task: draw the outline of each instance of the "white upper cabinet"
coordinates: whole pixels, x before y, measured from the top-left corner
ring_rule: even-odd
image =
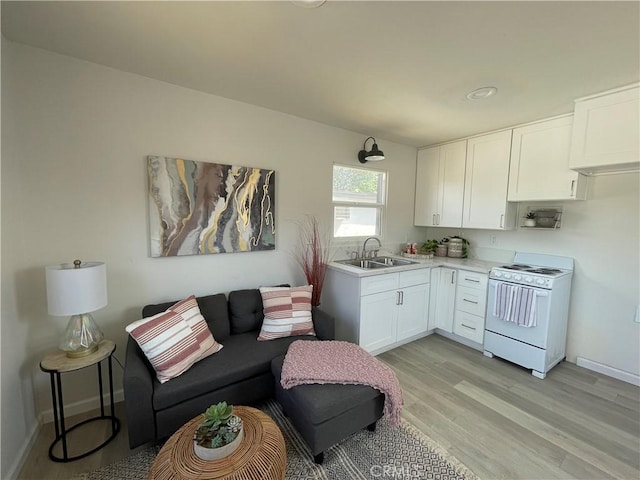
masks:
[[[415,225],[424,226],[462,227],[462,216],[465,168],[466,141],[460,141],[418,151],[416,177],[416,190],[414,220]]]
[[[575,100],[574,122],[569,163],[570,168],[589,175],[633,171],[640,169],[640,88],[638,84]]]
[[[512,229],[515,223],[516,205],[507,203],[507,196],[511,142],[511,129],[468,139],[467,145],[463,217],[462,228],[498,229]]]
[[[567,116],[534,123],[513,129],[511,149],[511,161],[509,174],[508,195],[508,200],[514,202],[525,201],[565,200],[586,199],[586,192],[587,178],[583,175],[569,169],[569,158],[572,134],[573,116]]]

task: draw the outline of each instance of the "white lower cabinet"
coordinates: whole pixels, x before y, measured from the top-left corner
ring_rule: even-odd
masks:
[[[454,321],[454,328],[453,333],[466,338],[480,344],[483,344],[484,330],[484,316],[480,317],[480,316],[470,314],[463,311],[456,311]]]
[[[336,339],[354,342],[372,354],[378,354],[424,335],[428,333],[428,315],[430,292],[430,268],[419,269],[359,278],[332,269],[328,270],[323,293],[321,307],[335,317]]]
[[[398,328],[397,324],[398,320],[397,292],[394,290],[363,296],[360,300],[360,314],[361,318],[358,344],[363,348],[369,352],[382,349],[396,342]]]
[[[448,337],[461,342],[460,336],[477,344],[483,344],[488,274],[442,267],[432,269],[431,278],[431,299],[429,307],[429,330],[438,329],[440,333],[453,335]]]
[[[453,333],[460,336],[468,339],[479,344],[483,344],[484,334],[485,316],[488,275],[474,272],[461,271],[458,277],[455,306]]]
[[[453,322],[455,305],[456,279],[457,270],[453,269],[441,267],[433,269],[432,282],[432,301],[430,307],[430,329],[436,328],[451,333],[453,330]]]
[[[429,299],[430,291],[429,284],[421,284],[403,288],[400,292],[400,303],[398,311],[397,326],[397,341],[402,341],[407,339],[428,332],[427,323]]]

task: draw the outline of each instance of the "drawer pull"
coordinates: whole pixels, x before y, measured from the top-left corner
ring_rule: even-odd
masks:
[[[477,301],[473,301],[465,298],[462,300],[469,303],[476,304],[477,306],[478,302]]]
[[[476,283],[480,283],[480,280],[475,279],[467,277],[465,277],[465,281],[473,282]]]
[[[463,323],[460,325],[471,330],[475,331],[477,329],[474,327],[472,327]]]

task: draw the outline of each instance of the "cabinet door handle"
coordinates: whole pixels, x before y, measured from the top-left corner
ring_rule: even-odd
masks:
[[[451,280],[451,284],[454,284],[454,281],[455,271],[452,272]]]
[[[400,291],[397,291],[396,301],[396,305],[400,305]]]
[[[480,283],[480,281],[476,279],[468,278],[470,277],[465,277],[465,281],[477,283]]]
[[[475,331],[477,329],[474,327],[472,327],[463,323],[460,325],[471,330]]]
[[[571,185],[570,196],[573,197],[574,195],[575,180],[572,180]]]
[[[403,305],[404,297],[404,292],[402,291],[398,292],[400,293],[400,305]]]
[[[436,215],[435,212],[432,216],[432,225],[434,225],[435,227],[436,223]]]
[[[463,301],[474,304],[478,304],[478,302],[476,301],[469,300],[465,298],[464,297]]]
[[[504,216],[504,214],[501,214],[500,219],[500,223],[499,227],[502,228],[503,228]]]
[[[437,225],[440,225],[440,215],[438,212],[437,217]]]

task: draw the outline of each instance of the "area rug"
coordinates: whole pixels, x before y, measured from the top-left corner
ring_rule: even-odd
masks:
[[[309,449],[289,420],[283,414],[279,404],[270,400],[259,407],[272,417],[283,433],[287,450],[286,480],[333,480],[410,479],[465,480],[477,480],[476,475],[432,440],[404,420],[398,428],[390,427],[384,417],[379,423],[375,433],[365,429],[357,433],[325,452],[323,465],[316,465]],[[151,447],[132,456],[100,469],[74,477],[79,480],[145,480],[160,447]]]

